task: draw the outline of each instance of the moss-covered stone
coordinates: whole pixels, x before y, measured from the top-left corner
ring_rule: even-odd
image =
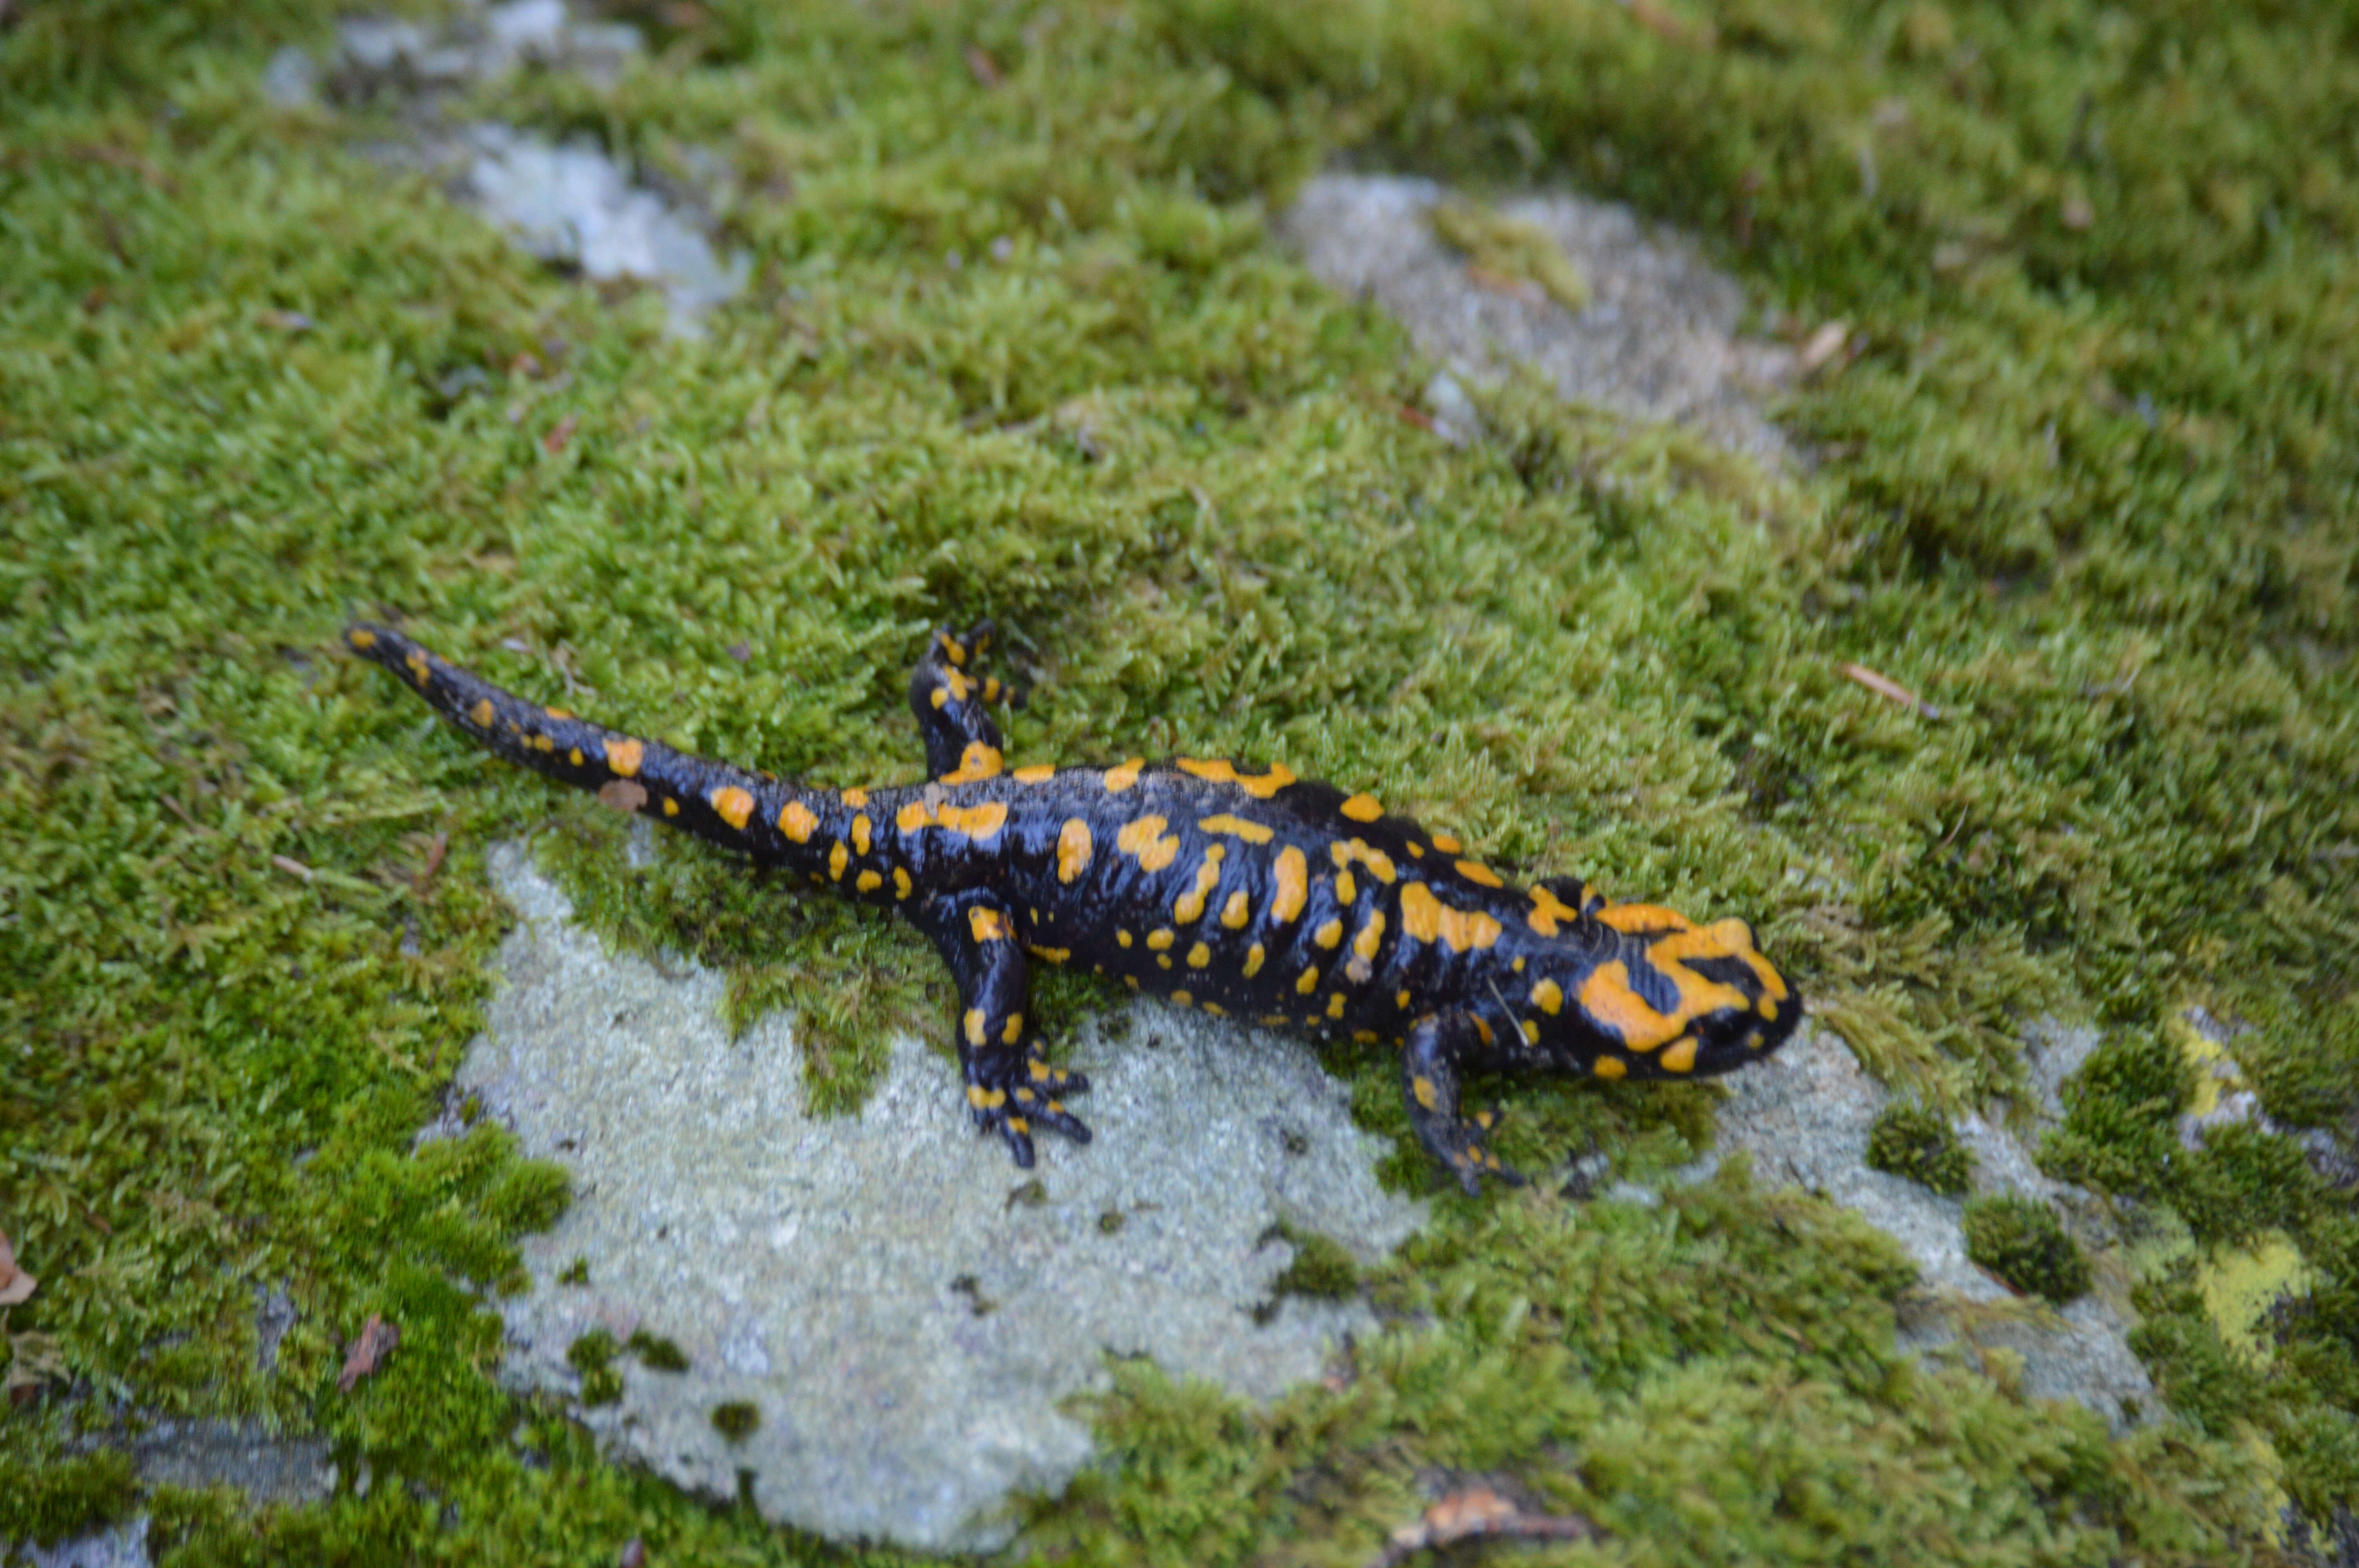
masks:
[[[1878,1115],[1870,1130],[1864,1162],[1871,1168],[1909,1180],[1944,1195],[1962,1195],[1969,1187],[1974,1162],[1941,1116],[1921,1106],[1895,1102]]]
[[[1963,1226],[1968,1259],[2016,1289],[2060,1305],[2087,1292],[2092,1281],[2087,1262],[2050,1206],[2039,1200],[1995,1195],[1969,1201],[1964,1210]]]
[[[677,1343],[641,1328],[634,1331],[625,1346],[643,1365],[653,1370],[677,1373],[686,1371],[690,1365],[689,1357]]]
[[[761,1418],[758,1409],[753,1404],[741,1401],[721,1403],[713,1408],[711,1417],[712,1427],[731,1442],[743,1442],[759,1429]]]

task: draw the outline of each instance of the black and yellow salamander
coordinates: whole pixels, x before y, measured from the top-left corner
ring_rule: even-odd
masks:
[[[1423,1143],[1473,1192],[1483,1175],[1520,1182],[1489,1148],[1494,1113],[1461,1114],[1461,1076],[1474,1071],[1561,1071],[1612,1080],[1704,1077],[1758,1061],[1788,1039],[1802,1011],[1799,998],[1737,918],[1700,925],[1664,907],[1606,902],[1575,878],[1516,888],[1447,835],[1386,811],[1375,798],[1269,768],[1186,757],[1102,766],[1006,766],[989,706],[1011,694],[973,670],[990,631],[936,632],[908,688],[927,752],[929,783],[905,787],[818,789],[696,757],[518,698],[382,626],[353,624],[346,643],[414,687],[438,711],[491,752],[599,797],[906,918],[934,942],[962,998],[957,1044],[973,1117],[1029,1167],[1036,1128],[1087,1141],[1088,1130],[1065,1106],[1087,1081],[1047,1064],[1026,1006],[1030,965],[1079,966],[1213,1015],[1398,1045],[1408,1114]]]

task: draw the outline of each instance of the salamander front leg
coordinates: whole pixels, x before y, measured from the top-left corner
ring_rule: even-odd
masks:
[[[1491,1152],[1489,1133],[1497,1118],[1493,1112],[1482,1112],[1471,1120],[1460,1117],[1460,1062],[1479,1048],[1479,1036],[1472,1017],[1460,1011],[1426,1016],[1413,1027],[1406,1044],[1403,1061],[1403,1085],[1409,1118],[1423,1144],[1454,1173],[1469,1195],[1479,1193],[1482,1176],[1488,1175],[1509,1185],[1523,1185],[1526,1179]]]
[[[952,970],[962,999],[957,1041],[970,1111],[979,1127],[1000,1133],[1020,1168],[1034,1163],[1033,1130],[1053,1130],[1084,1144],[1092,1139],[1088,1128],[1064,1107],[1063,1097],[1087,1092],[1086,1076],[1049,1066],[1042,1056],[1038,1031],[1029,1028],[1025,1014],[1028,967],[1006,905],[988,889],[929,899],[914,915]]]
[[[938,780],[967,780],[995,776],[1003,767],[1003,741],[988,705],[1003,701],[1019,708],[1024,703],[1024,693],[992,677],[976,675],[975,668],[995,635],[991,622],[984,620],[962,633],[937,628],[912,677],[908,697],[927,747],[929,774]]]

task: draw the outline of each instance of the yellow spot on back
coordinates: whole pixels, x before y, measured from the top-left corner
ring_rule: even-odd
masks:
[[[1340,919],[1332,918],[1318,926],[1313,934],[1313,939],[1321,947],[1332,948],[1341,941],[1342,925]]]
[[[1009,934],[1009,926],[1005,914],[997,909],[979,905],[969,909],[969,923],[973,937],[977,943],[1005,939]]]
[[[1029,785],[1048,782],[1055,776],[1056,769],[1052,764],[1036,764],[1014,770],[1010,776],[1017,782]]]
[[[1504,886],[1502,880],[1487,867],[1479,862],[1468,860],[1460,860],[1455,862],[1455,869],[1465,878],[1484,887],[1496,888]]]
[[[929,699],[932,707],[938,710],[945,708],[950,698],[950,694],[946,687],[938,686],[931,691]]]
[[[819,818],[801,800],[791,800],[782,808],[777,819],[777,826],[787,838],[797,844],[807,843],[819,826]]]
[[[1404,988],[1397,991],[1397,1007],[1404,1011],[1409,1007],[1411,1000],[1411,994],[1409,990]]]
[[[842,791],[841,798],[846,806],[856,809],[864,808],[869,801],[869,793],[866,788],[855,786]]]
[[[1332,841],[1330,845],[1331,857],[1339,871],[1355,861],[1364,865],[1381,882],[1389,885],[1395,881],[1397,875],[1395,864],[1388,855],[1367,845],[1364,840],[1354,838],[1348,840]]]
[[[1208,966],[1211,958],[1211,950],[1206,943],[1200,941],[1192,946],[1187,956],[1187,962],[1191,968],[1201,968]]]
[[[1367,922],[1355,935],[1353,944],[1353,950],[1361,959],[1372,962],[1376,955],[1386,924],[1386,916],[1380,910],[1371,914]]]
[[[679,807],[677,800],[667,796],[662,803],[663,813],[667,817],[675,816],[679,814]]]
[[[1316,989],[1320,972],[1316,965],[1307,967],[1296,982],[1295,989],[1299,994],[1308,995]]]
[[[1601,1056],[1593,1063],[1592,1071],[1596,1077],[1610,1080],[1620,1080],[1625,1077],[1628,1070],[1626,1064],[1618,1058],[1610,1056]]]
[[[1425,853],[1424,847],[1411,840],[1407,847],[1411,857],[1417,859],[1422,859]]]
[[[1692,1069],[1697,1051],[1697,1040],[1692,1036],[1685,1036],[1664,1050],[1658,1059],[1663,1067],[1673,1072],[1685,1073]]]
[[[1011,1045],[1016,1044],[1021,1037],[1023,1020],[1022,1013],[1012,1013],[1007,1020],[1002,1033],[1003,1043]]]
[[[564,720],[572,719],[575,716],[571,711],[555,707],[547,707],[544,710],[551,719]]]
[[[1169,927],[1156,929],[1147,936],[1147,945],[1150,950],[1161,951],[1171,946],[1176,938],[1176,934]]]
[[[1462,849],[1462,843],[1456,836],[1443,832],[1436,832],[1430,835],[1434,847],[1446,854],[1456,855]]]
[[[1350,871],[1346,870],[1338,873],[1334,883],[1336,897],[1340,903],[1349,905],[1356,901],[1357,891],[1356,882]]]
[[[953,773],[944,775],[940,782],[948,784],[976,783],[997,777],[1004,767],[1004,759],[1000,750],[983,741],[971,741],[962,752],[959,768]]]
[[[495,722],[495,711],[492,702],[487,698],[478,700],[469,711],[470,718],[478,728],[490,729]]]
[[[1274,837],[1274,830],[1266,826],[1225,813],[1200,819],[1199,827],[1208,832],[1237,837],[1256,845],[1268,843]]]
[[[1536,934],[1545,936],[1554,936],[1560,935],[1560,922],[1578,920],[1578,911],[1564,904],[1548,888],[1536,886],[1527,890],[1536,906],[1527,916],[1527,924]]]
[[[1438,1096],[1435,1085],[1429,1077],[1419,1076],[1413,1077],[1411,1087],[1414,1098],[1420,1107],[1429,1111],[1436,1109],[1438,1105]]]
[[[892,871],[897,898],[908,899],[914,890],[911,879],[906,869],[897,867]]]
[[[1118,944],[1121,947],[1127,949],[1133,945],[1133,938],[1131,933],[1125,928],[1117,928],[1116,933]]]
[[[1260,775],[1240,774],[1230,761],[1180,758],[1174,763],[1181,771],[1210,782],[1233,784],[1256,798],[1269,799],[1280,789],[1296,781],[1296,775],[1282,764],[1273,764],[1267,773]]]
[[[1103,777],[1103,785],[1110,793],[1119,793],[1132,787],[1137,782],[1143,763],[1140,758],[1131,757],[1117,766],[1106,771]]]
[[[1093,838],[1088,824],[1082,818],[1073,817],[1066,820],[1060,832],[1057,846],[1057,870],[1060,883],[1071,884],[1082,873],[1091,860],[1093,849]]]
[[[366,629],[355,628],[349,634],[349,641],[353,647],[364,650],[373,647],[377,640],[374,633]]]
[[[964,1013],[962,1022],[964,1036],[969,1045],[979,1046],[984,1044],[985,1018],[982,1009],[969,1009]]]
[[[838,881],[842,879],[849,862],[849,851],[845,844],[839,840],[832,845],[830,856],[829,868],[832,878]]]
[[[1060,965],[1068,961],[1071,956],[1071,949],[1042,946],[1028,946],[1027,951],[1048,963]]]
[[[1256,976],[1263,966],[1266,956],[1263,946],[1257,943],[1249,947],[1243,968],[1243,974],[1248,978]]]
[[[575,767],[581,767],[584,762],[584,755],[579,747],[569,749],[569,762]]]
[[[1272,919],[1280,924],[1290,922],[1299,914],[1307,903],[1308,890],[1307,863],[1301,850],[1289,845],[1280,851],[1273,865],[1276,893],[1270,911]]]
[[[711,792],[708,798],[714,811],[734,828],[742,830],[748,821],[755,801],[750,793],[740,787],[730,785],[717,788]]]
[[[851,826],[851,831],[853,846],[857,853],[864,855],[870,853],[873,827],[871,820],[864,813],[855,816]]]
[[[1353,795],[1342,803],[1340,809],[1343,815],[1353,820],[1364,823],[1376,821],[1383,814],[1382,806],[1372,796],[1364,793]]]
[[[1159,871],[1169,865],[1176,855],[1180,842],[1177,836],[1164,833],[1168,823],[1162,816],[1150,815],[1135,819],[1118,831],[1117,849],[1136,860],[1143,870],[1150,871]]]
[[[881,886],[884,879],[880,874],[873,871],[862,871],[856,879],[856,884],[860,892],[874,892]]]
[[[425,686],[430,677],[430,668],[427,655],[420,650],[413,650],[405,658],[405,664],[419,685]]]
[[[1500,936],[1502,926],[1488,914],[1458,910],[1441,903],[1426,883],[1414,881],[1404,884],[1400,897],[1404,934],[1420,941],[1439,941],[1454,950],[1462,951],[1491,947]]]
[[[1175,922],[1181,924],[1192,923],[1202,915],[1209,893],[1216,884],[1219,877],[1218,854],[1208,854],[1206,860],[1199,867],[1193,887],[1175,902],[1174,912]]]
[[[937,827],[983,841],[995,837],[1005,825],[1008,810],[1004,802],[989,802],[968,807],[931,805],[920,798],[903,806],[896,815],[896,826],[903,834],[910,834],[928,827]]]
[[[1596,918],[1613,929],[1628,934],[1645,935],[1693,930],[1692,923],[1677,912],[1659,906],[1632,903],[1608,905],[1597,912]]]
[[[1330,996],[1326,1011],[1327,1017],[1331,1020],[1341,1020],[1346,1005],[1346,998],[1343,992],[1332,992]]]
[[[1221,918],[1223,925],[1232,930],[1243,928],[1251,917],[1247,894],[1241,890],[1231,893],[1223,906]],[[1774,1011],[1764,1014],[1774,1019]]]
[[[609,739],[604,745],[606,762],[611,772],[623,778],[635,777],[643,763],[644,743],[635,739]]]

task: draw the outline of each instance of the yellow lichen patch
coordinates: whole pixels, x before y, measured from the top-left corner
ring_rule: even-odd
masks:
[[[839,839],[832,846],[829,860],[830,876],[834,880],[841,881],[849,863],[849,848]]]
[[[1249,946],[1243,968],[1243,973],[1247,979],[1257,975],[1264,964],[1266,957],[1265,949],[1261,944],[1256,943]]]
[[[469,718],[480,729],[490,729],[495,722],[495,709],[488,697],[478,700],[469,710]]]
[[[1340,943],[1342,933],[1342,922],[1338,919],[1331,918],[1317,927],[1313,933],[1313,940],[1322,948],[1333,948]]]
[[[1454,835],[1442,832],[1436,832],[1430,835],[1431,841],[1435,848],[1446,854],[1456,855],[1462,849],[1462,842]]]
[[[1151,950],[1159,951],[1167,949],[1171,946],[1176,939],[1176,934],[1172,929],[1166,927],[1157,929],[1149,934],[1146,939],[1147,947]]]
[[[1014,770],[1010,776],[1016,782],[1029,785],[1049,782],[1055,776],[1056,769],[1052,764],[1036,764]]]
[[[709,792],[708,799],[712,808],[731,827],[743,830],[749,819],[754,805],[754,796],[745,789],[732,785],[724,785]]]
[[[1557,936],[1560,930],[1560,923],[1578,920],[1578,911],[1563,903],[1553,892],[1543,887],[1534,887],[1527,890],[1535,906],[1527,917],[1528,925],[1535,933],[1543,936]]]
[[[1558,982],[1552,979],[1544,979],[1534,986],[1529,993],[1531,1001],[1549,1016],[1556,1016],[1560,1012],[1564,995]]]
[[[881,887],[884,880],[881,874],[873,871],[862,871],[855,880],[858,890],[863,893],[874,892]]]
[[[1299,849],[1289,846],[1280,851],[1274,863],[1276,894],[1270,909],[1271,919],[1281,924],[1292,921],[1302,912],[1308,898],[1308,871],[1306,859]]]
[[[1692,923],[1680,914],[1664,907],[1633,903],[1608,905],[1597,912],[1596,918],[1613,929],[1628,934],[1643,935],[1692,930]]]
[[[1381,882],[1389,885],[1396,881],[1397,872],[1395,864],[1387,854],[1373,848],[1358,838],[1330,842],[1330,853],[1335,866],[1341,871],[1355,861],[1365,866]]]
[[[1298,994],[1308,995],[1316,989],[1320,972],[1316,965],[1306,967],[1294,986]]]
[[[1340,809],[1343,815],[1354,821],[1364,823],[1375,821],[1383,815],[1383,806],[1375,797],[1364,793],[1353,795],[1342,803]]]
[[[1221,916],[1221,924],[1229,930],[1242,929],[1249,921],[1250,911],[1247,894],[1241,890],[1231,893],[1223,905]]]
[[[1217,883],[1220,873],[1216,858],[1209,855],[1205,861],[1199,867],[1193,886],[1175,901],[1174,916],[1176,922],[1181,924],[1192,923],[1203,914],[1209,894]]]
[[[1237,837],[1256,845],[1268,843],[1274,837],[1274,830],[1266,826],[1239,817],[1232,814],[1223,813],[1200,819],[1199,827],[1207,832]]]
[[[1355,935],[1352,945],[1353,953],[1362,960],[1372,962],[1375,957],[1386,925],[1386,915],[1380,911],[1372,914],[1367,921]]]
[[[355,628],[347,634],[351,645],[357,649],[365,650],[373,647],[377,640],[375,633],[364,628]]]
[[[1167,821],[1162,816],[1149,815],[1135,819],[1118,831],[1117,847],[1120,851],[1134,858],[1146,871],[1158,871],[1169,866],[1178,852],[1180,841],[1176,834],[1166,834]]]
[[[1116,766],[1106,771],[1103,777],[1103,785],[1111,793],[1120,793],[1136,784],[1143,764],[1142,759],[1132,757]]]
[[[873,824],[867,815],[862,814],[855,816],[851,826],[851,835],[855,852],[864,856],[870,852],[872,840]]]
[[[1669,1071],[1685,1073],[1692,1069],[1697,1051],[1697,1040],[1692,1036],[1684,1036],[1664,1050],[1658,1058],[1660,1065]]]
[[[1060,883],[1071,884],[1086,870],[1094,849],[1089,825],[1082,818],[1071,817],[1063,824],[1057,843],[1057,870]]]
[[[1611,1081],[1625,1078],[1628,1065],[1620,1059],[1609,1056],[1602,1056],[1593,1061],[1592,1071],[1595,1076]]]
[[[1209,782],[1233,784],[1256,798],[1269,799],[1285,786],[1296,781],[1296,775],[1282,764],[1273,764],[1266,773],[1258,775],[1240,774],[1230,761],[1179,758],[1174,764],[1181,771]]]
[[[1442,903],[1426,883],[1410,881],[1403,886],[1400,898],[1404,934],[1426,943],[1439,941],[1456,952],[1487,948],[1495,944],[1503,929],[1497,920],[1480,911],[1462,911]]]
[[[1479,885],[1490,888],[1498,888],[1504,886],[1503,881],[1484,864],[1469,860],[1460,860],[1455,862],[1455,868],[1461,875]]]
[[[1190,968],[1202,968],[1209,965],[1211,958],[1211,949],[1206,943],[1200,941],[1193,945],[1187,955],[1187,961]]]
[[[807,843],[819,826],[818,816],[800,800],[790,800],[780,811],[777,819],[778,829],[794,843]]]
[[[1006,939],[1010,934],[1009,923],[1004,912],[988,906],[977,905],[969,910],[970,929],[973,940],[979,943]]]
[[[405,658],[405,664],[419,685],[423,687],[429,681],[430,676],[430,667],[428,656],[420,650],[413,650]]]
[[[896,867],[892,872],[897,898],[905,900],[912,895],[913,888],[912,880],[906,869]]]
[[[604,745],[605,760],[609,770],[620,777],[628,778],[636,776],[641,767],[644,756],[644,745],[639,740],[624,738],[608,740]]]
[[[963,1014],[962,1028],[965,1040],[971,1046],[981,1046],[984,1042],[985,1016],[981,1009],[969,1009]]]

